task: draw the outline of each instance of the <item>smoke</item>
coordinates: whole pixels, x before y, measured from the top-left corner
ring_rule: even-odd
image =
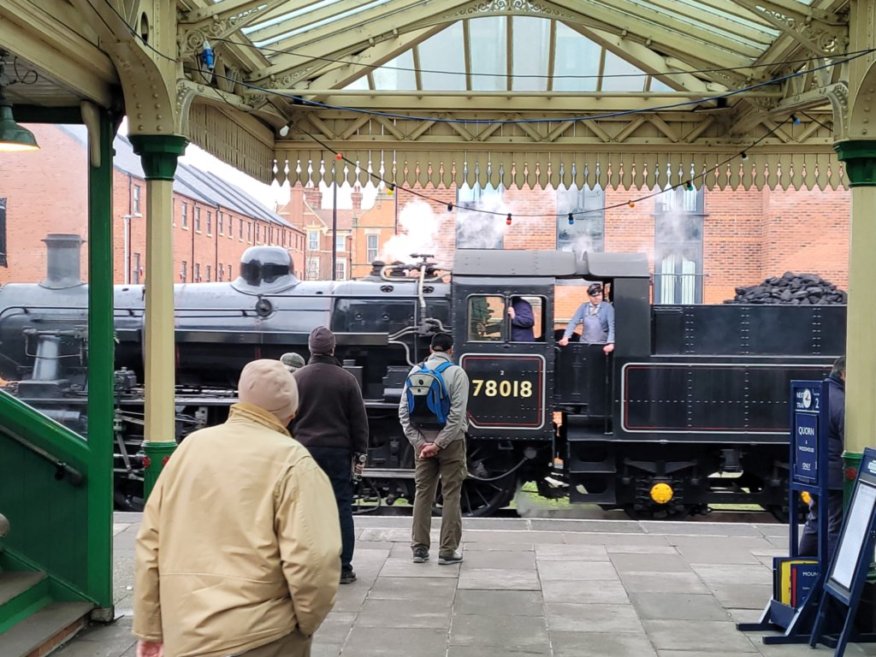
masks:
[[[456,232],[457,246],[461,248],[482,249],[502,248],[507,227],[506,220],[507,215],[511,212],[513,221],[513,211],[510,205],[505,203],[499,194],[482,197],[472,209],[458,208],[457,213]]]
[[[421,200],[413,200],[405,205],[399,212],[399,233],[388,240],[383,247],[380,259],[386,262],[402,261],[409,262],[412,254],[431,254],[435,256],[441,255],[442,250],[437,239],[442,224],[446,218],[446,212],[437,214],[429,204]]]

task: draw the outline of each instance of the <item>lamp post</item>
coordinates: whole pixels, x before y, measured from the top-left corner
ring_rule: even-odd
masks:
[[[124,224],[123,248],[124,250],[123,257],[125,270],[124,275],[124,284],[130,284],[131,262],[131,237],[130,222],[132,218],[138,218],[142,217],[142,213],[137,212],[130,214],[126,214],[122,217]]]

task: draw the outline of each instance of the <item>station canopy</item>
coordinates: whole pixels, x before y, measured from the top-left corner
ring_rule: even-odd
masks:
[[[176,86],[189,105],[181,129],[192,142],[263,181],[372,183],[411,186],[544,186],[663,187],[687,180],[711,187],[833,188],[847,184],[833,149],[847,104],[849,63],[863,54],[849,51],[848,0],[177,0],[177,43],[182,64]],[[140,0],[65,0],[99,29],[103,2],[132,19]],[[22,7],[44,0],[9,0]]]

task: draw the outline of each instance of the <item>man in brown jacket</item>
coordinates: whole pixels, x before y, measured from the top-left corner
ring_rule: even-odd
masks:
[[[185,439],[167,464],[147,502],[137,540],[133,633],[139,638],[137,657],[230,657],[309,657],[311,637],[333,606],[339,582],[340,531],[330,482],[303,446],[291,438],[285,427],[298,410],[298,392],[295,380],[279,360],[253,360],[242,371],[238,387],[239,403],[232,406],[228,420],[221,425],[196,431]]]

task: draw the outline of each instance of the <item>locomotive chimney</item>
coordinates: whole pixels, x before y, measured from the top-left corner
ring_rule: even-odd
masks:
[[[44,240],[47,247],[47,278],[41,283],[42,287],[53,289],[63,289],[77,286],[82,284],[80,272],[81,246],[84,242],[78,234],[48,234]]]

